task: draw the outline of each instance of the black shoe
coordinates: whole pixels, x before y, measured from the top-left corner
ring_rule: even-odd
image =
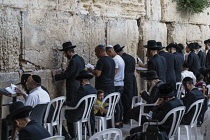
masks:
[[[120,125],[115,125],[115,128],[121,128]]]
[[[123,123],[118,124],[120,125],[120,128],[123,128]]]

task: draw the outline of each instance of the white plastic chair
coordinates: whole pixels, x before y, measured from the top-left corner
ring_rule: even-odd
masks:
[[[102,131],[103,130],[107,129],[107,120],[113,119],[112,120],[112,125],[114,125],[114,115],[115,107],[118,102],[120,98],[120,94],[119,92],[115,92],[113,93],[112,93],[106,96],[100,105],[96,105],[93,107],[101,107],[105,102],[108,103],[108,107],[106,116],[105,117],[99,116],[95,116],[95,118],[97,122],[97,131],[100,132],[102,127]]]
[[[65,140],[65,137],[63,136],[51,136],[53,137],[49,137],[42,140]]]
[[[182,118],[185,112],[185,106],[179,106],[181,107],[177,107],[168,112],[161,122],[158,122],[158,125],[161,125],[165,123],[169,117],[170,116],[172,115],[173,117],[173,119],[170,131],[169,130],[168,138],[170,138],[174,137],[176,133]],[[143,132],[145,132],[147,127],[148,127],[149,122],[148,124],[148,122],[145,122],[143,125]],[[151,125],[157,125],[157,122],[150,122],[150,126]]]
[[[60,120],[60,112],[63,104],[66,99],[66,97],[64,96],[60,96],[62,97],[58,97],[50,101],[47,107],[44,119],[44,126],[49,132],[53,137],[53,127],[57,126],[55,127],[57,127],[57,131],[61,130],[60,129],[60,124],[59,126],[60,121],[59,118]],[[48,120],[49,113],[52,105],[54,106],[54,109],[53,116],[50,116],[51,120]],[[62,126],[61,127],[62,129]]]
[[[181,93],[183,89],[182,88],[182,82],[176,82],[176,86],[177,94],[177,98],[180,99],[181,97]]]
[[[190,129],[194,128],[195,130],[195,140],[197,140],[197,119],[199,115],[202,108],[202,107],[204,100],[205,99],[202,99],[198,100],[192,104],[186,112],[185,114],[187,114],[194,106],[195,108],[195,112],[191,121],[190,125],[180,125],[178,129],[178,140],[180,140],[180,128],[183,127],[186,129],[187,133],[187,140],[191,140],[192,138],[192,132],[191,132],[192,130]]]
[[[91,94],[86,96],[85,96],[81,99],[80,100],[75,107],[69,107],[69,106],[65,108],[63,108],[61,109],[60,124],[60,130],[59,135],[62,135],[62,123],[65,118],[65,111],[70,110],[76,110],[81,104],[82,103],[84,102],[85,105],[84,112],[81,119],[80,120],[76,122],[76,128],[78,140],[82,140],[82,123],[87,122],[88,122],[89,135],[91,136],[92,135],[91,131],[91,127],[90,122],[89,120],[91,111],[94,104],[96,100],[97,96],[96,94]],[[86,138],[86,132],[85,133],[85,140]],[[85,130],[86,131],[86,127]]]
[[[114,128],[109,128],[111,129],[107,129],[99,132],[95,134],[91,137],[90,136],[89,140],[120,140],[124,139],[122,137],[122,131],[120,129]]]
[[[142,103],[143,99],[142,100],[141,96],[134,96],[132,99],[131,109],[135,106],[140,103]],[[131,129],[133,125],[133,119],[130,119]]]

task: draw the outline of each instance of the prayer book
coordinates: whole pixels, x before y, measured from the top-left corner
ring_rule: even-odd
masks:
[[[145,71],[149,70],[147,68],[139,67],[137,68],[136,69],[136,70]]]
[[[16,89],[15,89],[17,86],[13,84],[11,84],[11,86],[5,88],[6,91],[12,94],[16,94]]]
[[[138,57],[137,56],[137,61],[138,61],[143,64],[143,61]]]
[[[89,63],[84,66],[87,68],[95,69],[95,67],[91,64]]]

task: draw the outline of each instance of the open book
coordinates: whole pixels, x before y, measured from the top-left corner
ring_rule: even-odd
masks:
[[[11,84],[11,86],[5,88],[5,90],[12,94],[16,94],[16,89],[15,89],[17,86],[13,84]]]
[[[91,64],[89,63],[84,66],[87,68],[95,69],[95,67]]]

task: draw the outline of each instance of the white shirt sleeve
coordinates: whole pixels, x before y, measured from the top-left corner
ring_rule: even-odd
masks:
[[[26,99],[25,106],[30,106],[35,107],[37,104],[37,97],[32,95],[29,95]]]

